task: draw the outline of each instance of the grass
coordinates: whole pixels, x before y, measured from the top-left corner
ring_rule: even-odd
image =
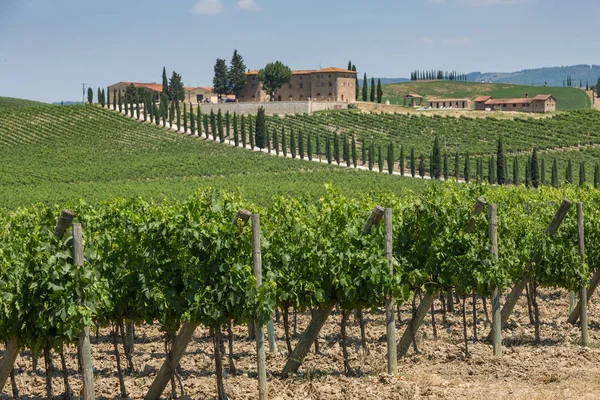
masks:
[[[7,97],[0,97],[0,109],[5,108],[11,108],[28,107],[43,104],[39,102],[30,100],[22,99]]]
[[[249,200],[262,204],[268,204],[273,195],[282,194],[298,196],[308,193],[318,195],[325,192],[324,183],[334,183],[344,194],[360,196],[370,191],[387,191],[398,192],[407,188],[419,189],[425,185],[424,181],[362,171],[356,171],[313,162],[282,158],[231,147],[166,131],[162,128],[134,121],[111,111],[88,105],[65,107],[48,105],[28,108],[0,110],[0,160],[0,206],[11,208],[38,202],[55,203],[67,203],[82,199],[93,203],[115,197],[141,197],[158,200],[165,198],[184,199],[199,188],[210,186],[241,191]]]
[[[439,81],[420,81],[386,85],[382,87],[384,92],[383,101],[389,100],[391,104],[403,104],[404,96],[409,93],[416,93],[425,97],[424,104],[428,98],[438,97],[445,98],[469,98],[473,100],[478,96],[487,95],[497,98],[505,98],[524,97],[527,92],[530,97],[540,94],[552,94],[557,100],[557,110],[566,110],[591,108],[591,102],[589,96],[581,89],[565,87],[548,87],[487,83]]]

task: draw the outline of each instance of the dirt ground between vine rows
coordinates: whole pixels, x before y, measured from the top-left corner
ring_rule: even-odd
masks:
[[[365,314],[367,322],[368,355],[361,349],[359,325],[351,318],[348,330],[350,338],[350,364],[360,374],[354,378],[342,375],[343,367],[342,350],[340,346],[340,313],[333,313],[322,330],[320,340],[322,355],[309,354],[298,375],[285,379],[278,377],[287,355],[283,324],[275,323],[279,354],[267,354],[269,399],[490,399],[600,399],[600,300],[593,298],[589,305],[590,348],[583,348],[578,345],[580,329],[566,323],[568,308],[568,294],[565,290],[541,290],[540,301],[542,345],[534,346],[534,329],[529,323],[526,298],[522,297],[509,322],[509,328],[503,331],[504,354],[501,359],[494,358],[489,344],[469,341],[470,358],[464,359],[461,306],[457,303],[455,313],[447,317],[448,325],[442,326],[441,303],[436,300],[436,316],[438,339],[434,339],[430,313],[418,335],[420,355],[415,355],[411,349],[407,357],[399,359],[397,376],[387,376],[384,316],[382,312]],[[186,395],[193,399],[215,399],[216,395],[212,343],[207,329],[199,328],[182,360],[182,380]],[[136,327],[136,336],[134,360],[135,372],[126,376],[125,381],[129,397],[136,399],[143,397],[164,359],[164,338],[156,326],[141,325]],[[230,399],[257,399],[255,344],[247,340],[247,327],[236,327],[234,348],[236,375],[226,373],[225,386]],[[103,399],[119,398],[119,386],[113,349],[108,329],[101,329],[99,340],[91,339],[95,371],[96,398]],[[16,380],[22,399],[45,398],[43,359],[39,360],[37,372],[32,370],[31,356],[22,352],[17,361]],[[78,392],[81,385],[76,369],[76,356],[73,348],[69,348],[67,360],[71,386]],[[52,386],[56,396],[63,392],[59,358],[54,356],[56,370]],[[489,331],[480,299],[478,303],[478,333],[480,338]],[[398,337],[402,332],[411,310],[409,303],[401,308],[402,322],[398,324]],[[308,324],[309,313],[298,314],[298,332]],[[1,399],[8,399],[11,389],[8,381]],[[472,314],[468,313],[469,337],[472,338]],[[467,300],[467,310],[471,311],[471,301]],[[169,386],[164,394],[165,398],[170,392]]]

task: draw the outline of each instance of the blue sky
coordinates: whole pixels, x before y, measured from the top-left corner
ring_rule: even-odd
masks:
[[[249,68],[257,69],[274,60],[280,60],[294,69],[310,69],[331,66],[346,67],[350,58],[360,72],[379,77],[407,77],[412,69],[444,69],[461,71],[506,72],[535,67],[581,64],[600,64],[600,0],[373,0],[368,2],[357,0],[100,0],[0,0],[0,96],[23,97],[47,102],[81,99],[81,84],[104,87],[119,81],[160,81],[163,66],[181,73],[185,84],[191,86],[211,86],[214,62],[217,57],[230,59],[234,49],[238,49]]]

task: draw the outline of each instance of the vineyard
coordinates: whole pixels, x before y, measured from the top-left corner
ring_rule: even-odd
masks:
[[[319,389],[306,386],[310,380],[327,381],[332,367],[348,377],[368,375],[358,381],[398,388],[397,372],[407,373],[407,357],[431,351],[433,357],[452,357],[456,362],[469,363],[474,352],[478,365],[499,362],[494,357],[534,343],[579,352],[565,340],[595,348],[600,338],[594,290],[600,279],[597,272],[600,244],[600,199],[596,190],[570,187],[532,191],[517,187],[495,188],[485,185],[431,185],[422,193],[376,194],[354,201],[330,187],[320,199],[277,197],[266,207],[257,206],[236,195],[216,190],[200,191],[185,201],[112,200],[93,206],[80,202],[71,205],[72,213],[57,206],[36,206],[3,212],[0,216],[0,308],[0,335],[8,344],[0,366],[0,385],[7,381],[21,394],[50,397],[59,391],[78,393],[85,378],[94,374],[97,393],[158,399],[164,391],[171,396],[253,398],[293,397],[295,388],[284,394],[276,391],[284,385],[303,385],[307,397],[319,398]],[[547,303],[568,298],[571,291],[571,305],[558,320],[550,320]],[[23,369],[26,364],[38,372],[37,357],[44,356],[45,375],[31,384],[32,371]],[[302,370],[302,361],[307,357],[325,366],[329,372]],[[261,335],[246,337],[247,326],[267,327],[268,346]],[[255,387],[238,388],[224,383],[238,374]],[[527,323],[514,310],[519,299],[530,308]],[[584,351],[588,362],[599,362],[600,353],[595,349]],[[519,324],[531,325],[530,336],[514,333]],[[330,318],[342,318],[338,331],[330,325],[321,329]],[[504,341],[504,347],[494,339],[494,349],[484,342],[487,334]],[[420,329],[426,319],[434,341]],[[95,356],[109,352],[115,359],[100,355],[102,366],[95,365]],[[587,301],[578,302],[576,292],[590,300],[588,321]],[[360,330],[350,329],[352,317],[357,318]],[[56,363],[61,362],[60,375],[54,371]],[[11,368],[20,351],[16,370]],[[205,386],[196,384],[201,375]],[[408,387],[401,391],[411,398]],[[315,346],[317,355],[308,355]],[[142,347],[152,354],[139,353]]]
[[[38,106],[44,104],[36,101],[21,99],[17,98],[5,97],[0,96],[0,109],[5,108],[16,108],[23,107]]]
[[[255,152],[237,150],[211,142],[166,132],[157,126],[136,122],[110,111],[91,106],[40,106],[27,108],[0,110],[0,206],[11,208],[42,202],[50,204],[76,201],[82,197],[92,203],[111,198],[141,196],[147,199],[185,199],[198,188],[209,186],[242,192],[248,199],[259,204],[267,204],[275,194],[300,195],[307,192],[324,193],[323,184],[334,181],[344,194],[355,195],[371,191],[375,188],[397,192],[403,188],[418,188],[423,186],[420,181],[337,168],[325,164],[272,157]]]

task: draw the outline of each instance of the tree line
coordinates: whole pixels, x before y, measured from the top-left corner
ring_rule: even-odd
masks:
[[[411,73],[410,80],[412,81],[435,80],[463,81],[467,81],[467,74],[459,73],[455,71],[431,70],[416,70]]]

